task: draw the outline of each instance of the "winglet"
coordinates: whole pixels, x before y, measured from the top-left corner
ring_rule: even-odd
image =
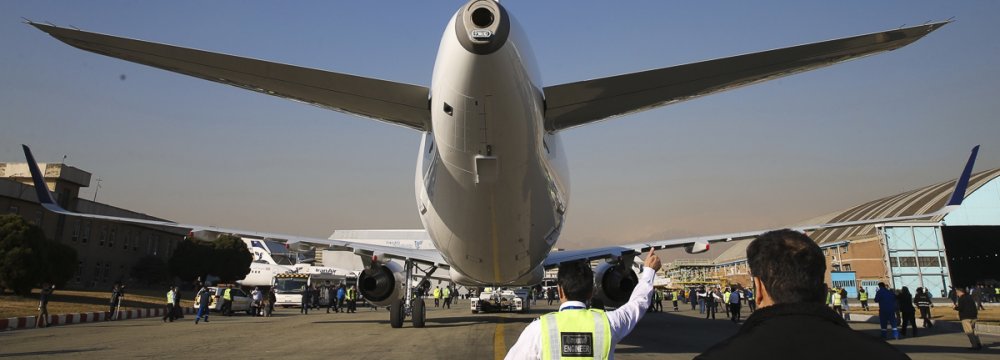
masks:
[[[65,210],[60,207],[48,189],[43,176],[28,146],[22,144],[22,145],[32,178],[39,203],[45,208],[55,212],[65,212]]]
[[[977,144],[972,150],[970,156],[961,176],[957,180],[956,185],[951,198],[946,205],[946,208],[956,207],[962,204],[965,196],[979,148]]]

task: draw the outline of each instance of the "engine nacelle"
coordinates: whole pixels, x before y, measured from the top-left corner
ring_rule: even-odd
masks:
[[[689,254],[695,254],[705,252],[709,250],[710,246],[709,242],[704,242],[698,241],[685,246],[685,251]]]
[[[630,264],[619,263],[615,264],[604,262],[599,265],[595,271],[595,299],[601,301],[604,306],[615,307],[625,304],[629,299],[633,290],[638,282],[638,276],[632,269]]]
[[[377,306],[386,306],[396,299],[401,299],[401,290],[404,279],[403,268],[398,264],[390,261],[383,263],[375,264],[375,270],[370,270],[366,269],[358,274],[358,289],[364,298]]]

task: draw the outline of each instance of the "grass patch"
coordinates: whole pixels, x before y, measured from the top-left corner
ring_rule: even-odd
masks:
[[[64,290],[56,289],[48,304],[48,311],[50,315],[78,313],[85,312],[108,312],[111,295],[110,291],[84,290]],[[39,289],[33,289],[31,297],[23,297],[10,294],[0,294],[0,318],[5,318],[25,316],[33,316],[38,314],[38,305]],[[127,289],[123,308],[128,309],[162,308],[165,303],[167,289],[162,290],[142,289]],[[182,293],[183,298],[181,302],[182,306],[187,307],[193,306],[194,291],[189,293]]]

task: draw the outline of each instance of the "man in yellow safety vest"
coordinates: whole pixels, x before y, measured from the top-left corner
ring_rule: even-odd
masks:
[[[606,312],[600,309],[588,309],[586,304],[594,294],[594,274],[589,262],[579,261],[560,264],[558,271],[558,291],[561,303],[559,311],[547,314],[527,326],[514,345],[506,355],[506,359],[575,359],[579,358],[602,359],[613,357],[615,345],[630,333],[649,307],[653,289],[652,284],[655,273],[661,266],[660,260],[651,249],[644,262],[643,270],[628,302],[615,310]]]
[[[221,310],[223,316],[232,316],[232,298],[231,289],[232,285],[227,285],[223,292],[223,302]]]
[[[439,286],[433,290],[433,294],[434,302],[435,307],[439,307],[439,303],[441,296],[441,290]]]

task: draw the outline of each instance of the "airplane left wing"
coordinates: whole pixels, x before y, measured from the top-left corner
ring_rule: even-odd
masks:
[[[213,239],[222,234],[231,234],[259,238],[279,239],[291,243],[301,243],[316,247],[342,251],[350,251],[363,256],[376,256],[380,258],[389,259],[411,260],[415,262],[447,269],[450,268],[437,250],[426,250],[410,249],[340,240],[304,237],[299,236],[195,225],[174,222],[109,216],[93,214],[79,213],[67,210],[58,204],[46,185],[42,174],[28,146],[22,145],[29,167],[39,203],[47,210],[62,215],[123,223],[188,230],[192,236],[201,239]]]
[[[704,252],[710,249],[711,243],[736,240],[749,239],[775,229],[763,230],[673,239],[604,247],[592,249],[561,251],[550,253],[543,264],[545,268],[555,267],[564,262],[585,260],[586,261],[611,258],[618,258],[624,255],[632,255],[644,253],[651,249],[655,250],[684,247],[690,253]],[[962,203],[967,189],[979,148],[978,144],[973,149],[960,177],[956,181],[952,195],[946,203],[938,210],[931,213],[887,218],[868,219],[855,221],[801,226],[789,228],[794,231],[807,232],[824,229],[924,219],[946,214],[958,208]]]
[[[294,100],[333,110],[355,114],[389,123],[419,130],[426,130],[430,124],[429,91],[426,87],[382,80],[218,53],[65,28],[28,21],[29,24],[65,43],[80,49],[174,72],[270,95]]]

